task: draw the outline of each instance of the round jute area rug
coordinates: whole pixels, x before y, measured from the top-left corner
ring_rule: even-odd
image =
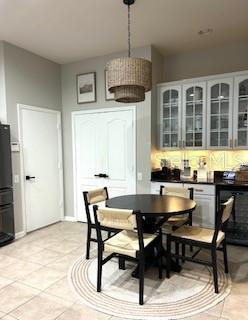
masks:
[[[231,287],[230,277],[226,275],[221,264],[218,265],[219,287],[220,293],[215,295],[214,290],[211,268],[195,264],[189,263],[184,264],[181,273],[172,273],[170,279],[165,278],[165,271],[162,281],[158,277],[158,272],[157,268],[151,268],[145,273],[144,306],[138,305],[138,293],[139,281],[130,275],[134,269],[135,265],[127,262],[126,270],[119,270],[117,260],[112,260],[106,263],[103,267],[102,292],[98,294],[96,290],[97,266],[97,259],[86,260],[80,257],[73,265],[68,273],[70,285],[80,298],[80,300],[90,307],[101,312],[118,317],[130,319],[140,319],[144,320],[157,319],[180,319],[201,313],[214,306],[224,299],[230,293]]]

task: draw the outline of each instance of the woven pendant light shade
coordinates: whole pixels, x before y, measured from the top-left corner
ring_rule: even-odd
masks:
[[[107,64],[108,80],[108,90],[112,93],[114,93],[115,101],[125,103],[140,102],[145,100],[145,92],[150,91],[152,84],[152,65],[150,61],[141,58],[125,57],[121,57],[111,61]]]

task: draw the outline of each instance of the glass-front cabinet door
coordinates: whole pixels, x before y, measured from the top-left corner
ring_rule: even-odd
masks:
[[[243,149],[248,149],[248,74],[244,76],[239,76],[235,77],[234,94],[234,126],[233,130],[234,142],[234,148]]]
[[[161,87],[160,92],[160,122],[161,120],[160,129],[160,147],[163,149],[176,149],[180,148],[181,134],[181,86],[173,86],[169,87]]]
[[[227,78],[225,79],[217,79],[208,81],[207,85],[208,89],[208,99],[207,112],[208,116],[207,135],[207,144],[208,148],[215,149],[226,149],[233,148],[232,125],[232,118],[233,84],[233,78]]]
[[[182,108],[183,112],[182,126],[183,130],[182,137],[183,135],[182,144],[182,148],[197,149],[201,149],[205,148],[205,143],[206,121],[206,82],[198,82],[200,83],[188,84],[183,86],[183,104]]]

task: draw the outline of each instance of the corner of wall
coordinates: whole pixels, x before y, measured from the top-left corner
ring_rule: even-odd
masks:
[[[151,52],[153,69],[152,73],[153,81],[153,86],[151,96],[151,154],[152,154],[157,150],[158,140],[158,123],[159,125],[158,116],[158,112],[157,93],[157,89],[156,85],[161,82],[162,82],[163,78],[163,72],[164,58],[162,54],[158,51],[158,49],[153,46],[151,46]]]
[[[6,96],[6,92],[5,75],[5,71],[4,52],[4,42],[2,41],[0,41],[0,93],[1,91],[0,98],[0,120],[2,123],[6,123],[7,121],[7,115]]]

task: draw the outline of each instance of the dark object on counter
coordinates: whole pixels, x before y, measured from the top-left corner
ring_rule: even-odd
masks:
[[[170,168],[165,166],[163,167],[162,168],[162,173],[163,177],[167,178],[165,179],[170,179],[171,177],[171,173],[172,173]]]
[[[179,181],[180,179],[181,170],[177,168],[171,169],[167,167],[163,167],[162,170],[158,170],[152,171],[151,175],[151,179],[153,180],[166,181],[171,181],[175,180]]]
[[[14,239],[15,235],[14,228],[14,218],[13,201],[12,178],[11,154],[10,133],[10,129],[9,125],[4,125],[0,124],[0,247],[10,242]]]
[[[223,174],[223,179],[226,180],[235,180],[236,172],[234,171],[224,171]]]
[[[240,182],[248,182],[248,171],[242,170],[243,171],[238,171],[236,172],[235,181]]]
[[[180,180],[181,170],[177,168],[173,168],[175,169],[172,169],[172,179],[176,180]]]
[[[234,171],[214,171],[214,182],[218,182],[221,181],[225,182],[226,181],[230,181],[230,182],[235,180],[236,172]]]
[[[222,181],[223,179],[223,171],[214,171],[214,182],[218,181]]]
[[[156,169],[152,171],[151,174],[151,180],[156,180],[156,179],[160,180],[161,178],[161,170],[160,169]]]
[[[194,170],[193,173],[193,180],[196,181],[197,181],[197,170]]]

